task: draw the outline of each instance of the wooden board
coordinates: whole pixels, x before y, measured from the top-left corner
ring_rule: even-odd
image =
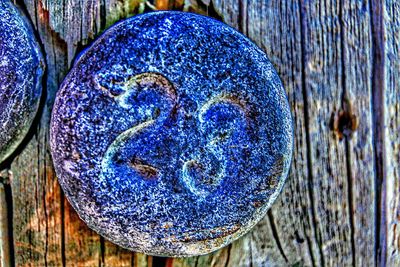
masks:
[[[399,81],[400,71],[400,3],[395,1],[390,1],[386,0],[379,9],[384,10],[383,14],[384,18],[383,25],[380,25],[382,34],[376,34],[377,42],[377,52],[379,56],[376,78],[378,86],[385,89],[380,91],[378,96],[381,107],[381,121],[379,125],[382,133],[381,155],[380,159],[383,163],[382,177],[379,181],[381,186],[379,207],[380,211],[380,231],[381,241],[378,255],[381,262],[390,266],[400,266],[400,228],[398,227],[400,223],[400,194],[399,190],[400,184],[400,85]]]
[[[31,19],[46,56],[47,72],[45,79],[46,93],[37,119],[25,141],[12,158],[0,167],[4,170],[0,176],[0,266],[210,266],[400,266],[400,190],[400,85],[398,79],[400,75],[400,2],[389,0],[325,0],[181,0],[177,1],[159,0],[62,0],[21,0],[16,1]],[[249,234],[225,248],[207,256],[179,259],[153,257],[127,251],[105,240],[92,231],[81,221],[64,196],[55,176],[49,149],[49,120],[55,95],[75,56],[102,31],[118,20],[154,9],[171,9],[195,12],[215,17],[244,33],[265,51],[280,75],[287,92],[292,111],[295,130],[295,150],[289,179],[280,197],[265,217]]]

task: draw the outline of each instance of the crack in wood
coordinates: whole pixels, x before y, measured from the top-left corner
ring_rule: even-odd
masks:
[[[351,239],[352,261],[352,266],[355,266],[356,258],[355,250],[354,229],[354,220],[353,199],[353,193],[352,195],[353,186],[351,169],[350,156],[350,146],[348,138],[352,135],[345,135],[345,147],[346,167],[348,187],[347,193],[348,195],[348,208],[350,229]],[[346,69],[345,58],[345,45],[343,13],[344,6],[343,5],[343,0],[340,0],[339,3],[339,18],[338,16],[340,27],[340,39],[341,59],[342,77],[341,75],[342,97],[341,101],[342,103],[342,109],[347,111],[348,102],[347,98],[346,83],[346,74],[345,67]]]
[[[272,234],[276,243],[277,246],[282,256],[287,263],[289,262],[289,261],[283,250],[281,242],[280,242],[278,233],[271,210],[269,210],[267,214],[271,228]]]
[[[299,24],[301,35],[301,70],[302,90],[304,103],[304,118],[306,131],[305,133],[306,137],[307,157],[308,185],[308,193],[311,200],[311,215],[314,227],[314,234],[318,241],[319,257],[321,262],[316,265],[325,266],[324,254],[322,250],[322,246],[320,238],[317,233],[316,229],[318,224],[316,219],[315,208],[313,200],[313,189],[312,156],[311,151],[310,128],[309,129],[310,122],[308,108],[309,110],[308,104],[309,100],[307,95],[306,86],[306,75],[305,71],[306,61],[306,53],[305,32],[307,25],[307,21],[305,20],[304,13],[306,12],[303,0],[299,0],[300,14],[300,26]]]
[[[61,242],[60,246],[61,252],[61,262],[63,267],[67,266],[66,265],[66,253],[65,242],[66,244],[65,237],[65,211],[64,202],[65,197],[63,192],[64,191],[60,190],[60,200],[59,198],[60,203],[60,207],[61,225]]]
[[[373,94],[372,98],[374,122],[374,153],[376,185],[376,227],[376,249],[375,253],[376,261],[379,266],[385,266],[387,257],[386,244],[387,243],[386,236],[386,219],[385,215],[387,210],[385,198],[386,197],[385,178],[385,160],[384,156],[385,152],[383,141],[385,137],[384,132],[384,75],[385,71],[384,62],[384,44],[383,11],[382,1],[377,0],[370,0],[371,12],[372,44],[372,63],[373,67],[372,78],[372,86]]]
[[[0,203],[2,203],[0,207],[0,266],[7,267],[11,266],[15,266],[15,259],[14,255],[15,251],[14,249],[13,234],[13,212],[12,193],[10,184],[0,184]]]
[[[231,254],[232,246],[232,244],[229,244],[226,250],[227,254],[225,263],[224,264],[225,267],[229,267],[228,266],[230,262],[229,262]]]
[[[100,253],[99,262],[99,266],[105,266],[105,252],[106,254],[105,242],[104,237],[100,236]]]

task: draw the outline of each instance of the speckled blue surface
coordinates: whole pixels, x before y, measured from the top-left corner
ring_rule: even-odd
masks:
[[[222,247],[245,233],[260,220],[280,192],[287,175],[292,153],[292,123],[288,103],[279,78],[265,54],[244,36],[221,22],[205,17],[188,13],[172,12],[157,12],[134,17],[116,25],[107,31],[80,56],[58,92],[52,116],[51,131],[51,148],[58,178],[69,200],[83,220],[92,228],[110,240],[126,248],[154,255],[187,256],[208,253]]]
[[[31,125],[38,108],[42,89],[41,82],[44,71],[44,61],[40,52],[40,48],[35,39],[34,34],[28,21],[20,11],[8,0],[0,0],[0,162],[6,159],[14,151],[25,136]]]

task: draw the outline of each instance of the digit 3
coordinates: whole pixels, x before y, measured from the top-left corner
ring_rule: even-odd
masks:
[[[249,129],[249,114],[247,106],[243,101],[239,101],[236,97],[232,96],[221,95],[216,97],[204,104],[199,113],[198,119],[200,122],[200,130],[205,135],[206,141],[204,152],[197,155],[192,159],[185,162],[182,169],[182,176],[187,188],[194,194],[203,199],[213,192],[215,192],[227,176],[234,175],[236,169],[231,167],[240,164],[241,152],[247,145],[244,145],[249,141],[246,133]]]
[[[135,181],[143,185],[153,182],[159,179],[161,175],[159,166],[154,166],[149,162],[161,157],[163,155],[154,155],[155,152],[160,152],[160,149],[150,149],[149,146],[153,145],[161,147],[158,132],[165,124],[166,120],[170,117],[176,106],[176,92],[173,86],[165,77],[160,74],[154,73],[143,73],[132,77],[123,82],[113,83],[118,86],[119,94],[112,95],[116,102],[124,109],[134,109],[138,111],[137,116],[144,121],[122,132],[111,144],[107,149],[103,157],[101,165],[102,169],[102,179],[112,186],[124,187],[128,188],[130,182]]]

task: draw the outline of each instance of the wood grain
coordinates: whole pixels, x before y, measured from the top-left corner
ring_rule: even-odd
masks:
[[[12,257],[11,253],[12,253],[10,246],[10,239],[12,238],[9,234],[9,220],[8,216],[9,212],[6,188],[7,184],[9,181],[9,176],[7,170],[0,173],[0,267],[7,267],[12,266]]]
[[[385,237],[381,246],[381,265],[396,266],[400,266],[400,228],[398,227],[400,222],[400,195],[399,191],[400,183],[400,86],[399,82],[400,72],[400,3],[393,1],[384,1],[383,7],[384,25],[384,34],[381,38],[385,39],[384,46],[377,48],[382,49],[381,53],[382,57],[380,62],[382,65],[379,79],[383,80],[385,90],[383,92],[383,131],[384,142],[383,147],[384,176],[382,181],[381,208],[382,208],[381,219],[381,236]]]
[[[61,1],[39,0],[15,1],[22,7],[32,20],[46,56],[47,72],[45,79],[46,94],[36,122],[24,143],[11,160],[2,167],[7,169],[7,183],[0,183],[0,266],[67,266],[222,266],[400,266],[400,230],[398,226],[400,218],[400,91],[398,79],[400,75],[400,4],[391,0],[322,0],[187,0],[183,1],[105,0],[67,0]],[[152,257],[127,251],[105,240],[84,225],[63,195],[55,176],[49,151],[48,125],[55,94],[77,54],[100,33],[117,21],[141,12],[148,12],[155,8],[186,10],[215,17],[244,33],[266,52],[279,74],[287,92],[292,111],[295,130],[295,150],[289,179],[280,197],[265,217],[249,234],[225,248],[209,255],[182,259],[169,259]],[[8,235],[9,226],[13,229],[12,236]]]

